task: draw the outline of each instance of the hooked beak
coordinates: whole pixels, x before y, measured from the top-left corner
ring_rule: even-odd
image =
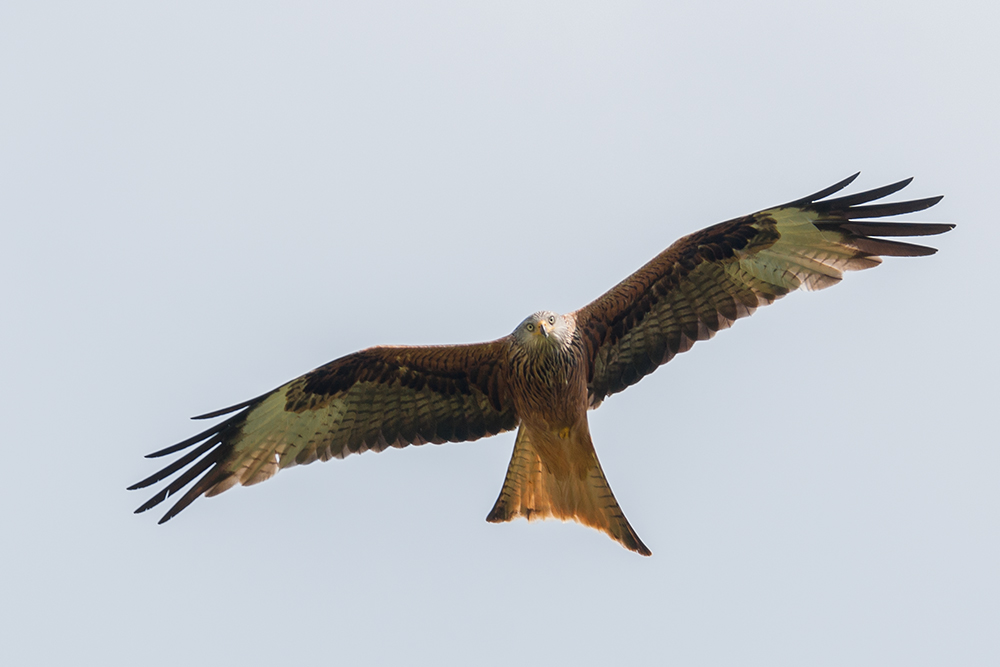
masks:
[[[548,323],[543,321],[537,323],[536,335],[540,335],[546,338],[549,336]]]

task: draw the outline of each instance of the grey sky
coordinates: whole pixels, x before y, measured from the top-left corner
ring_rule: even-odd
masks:
[[[80,3],[6,2],[0,8],[0,287],[3,297],[0,389],[7,474],[0,488],[0,659],[5,664],[367,664],[992,665],[1000,661],[1000,446],[995,432],[998,304],[993,278],[1000,127],[1000,13],[994,3],[837,2],[801,3]],[[410,448],[285,471],[266,484],[198,501],[165,527],[130,512],[148,496],[123,490],[156,468],[141,456],[196,432],[188,417],[250,398],[335,357],[375,344],[474,342],[503,336],[534,309],[574,310],[600,294],[684,233],[816,191],[860,169],[856,190],[916,176],[900,197],[947,196],[939,206],[906,219],[959,223],[933,258],[892,260],[821,293],[792,295],[679,358],[589,415],[597,450],[620,504],[654,556],[641,559],[592,529],[557,522],[486,524],[512,452],[512,434],[469,444]]]

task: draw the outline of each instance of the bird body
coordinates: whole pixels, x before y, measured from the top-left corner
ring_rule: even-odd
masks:
[[[629,548],[645,555],[651,553],[638,537],[620,509],[601,468],[590,434],[587,413],[589,406],[588,378],[589,360],[584,342],[577,331],[574,314],[561,315],[545,311],[531,315],[511,335],[509,366],[516,411],[522,417],[503,489],[486,520],[501,523],[521,516],[530,520],[548,518],[572,520],[603,531]]]
[[[925,209],[941,198],[869,204],[904,187],[910,180],[836,199],[824,199],[848,185],[857,175],[808,197],[716,225],[683,237],[592,303],[570,314],[540,311],[526,318],[510,335],[491,342],[470,345],[370,348],[342,357],[249,401],[198,417],[231,416],[191,438],[149,455],[157,457],[190,449],[183,457],[129,488],[143,488],[182,473],[136,511],[142,513],[195,482],[160,521],[164,523],[202,495],[213,496],[238,484],[249,485],[264,481],[283,468],[391,446],[468,441],[517,429],[514,449],[501,492],[487,520],[495,523],[520,517],[571,520],[598,529],[633,551],[650,555],[620,509],[601,468],[589,430],[587,412],[702,340],[796,288],[821,289],[839,282],[844,271],[875,267],[883,256],[917,256],[935,253],[935,249],[879,237],[935,235],[951,230],[952,224],[868,221]]]

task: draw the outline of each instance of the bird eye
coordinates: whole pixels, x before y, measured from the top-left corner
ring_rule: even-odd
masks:
[[[555,317],[553,316],[549,316],[548,320],[550,324],[554,325],[555,323]]]
[[[526,330],[530,332],[534,330],[534,324],[530,323],[529,322],[526,326]]]

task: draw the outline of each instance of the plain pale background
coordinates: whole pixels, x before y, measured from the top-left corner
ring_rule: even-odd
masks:
[[[5,2],[0,8],[0,346],[4,471],[0,492],[0,661],[8,665],[365,664],[991,665],[1000,663],[1000,439],[996,437],[998,300],[995,289],[1000,77],[996,3],[832,2],[483,3]],[[860,169],[856,190],[917,176],[896,199],[946,194],[940,206],[905,219],[959,223],[932,258],[891,260],[826,292],[793,295],[696,348],[590,414],[597,449],[622,508],[655,556],[641,559],[595,531],[559,522],[486,524],[512,449],[512,433],[469,444],[410,448],[285,471],[266,484],[199,501],[166,526],[130,512],[152,494],[124,489],[161,465],[141,457],[196,432],[186,418],[252,397],[331,359],[372,344],[460,343],[498,338],[537,308],[569,312],[592,300],[684,233],[814,192]]]

